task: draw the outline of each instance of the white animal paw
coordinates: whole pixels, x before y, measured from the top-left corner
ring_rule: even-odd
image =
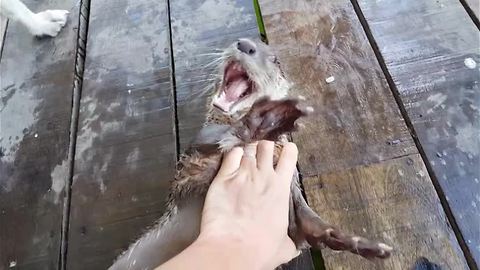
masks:
[[[29,29],[32,34],[36,36],[48,36],[55,37],[65,25],[67,21],[67,17],[69,13],[67,10],[45,10],[34,15],[34,22]]]

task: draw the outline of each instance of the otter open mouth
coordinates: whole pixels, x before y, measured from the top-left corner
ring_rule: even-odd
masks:
[[[232,61],[227,64],[224,71],[223,82],[221,86],[221,91],[218,96],[214,101],[213,105],[218,108],[225,112],[229,112],[232,106],[249,95],[254,91],[255,85],[253,81],[249,77],[245,69],[238,61]]]

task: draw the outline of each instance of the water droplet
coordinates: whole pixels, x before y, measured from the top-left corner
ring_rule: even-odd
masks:
[[[472,69],[476,68],[477,64],[474,59],[470,58],[466,58],[464,61],[464,64],[467,68]]]
[[[325,82],[326,80],[326,83],[330,83],[334,82],[335,79],[334,76],[328,76],[330,77],[326,78]]]
[[[407,160],[407,164],[409,165],[413,165],[414,163],[413,159],[409,158]]]
[[[35,133],[34,136],[36,139],[38,137],[38,133]]]
[[[395,145],[400,143],[401,141],[398,139],[390,141],[388,141],[387,144],[390,145]]]
[[[127,94],[131,94],[131,92],[132,92],[129,88],[127,92],[129,93]]]
[[[15,267],[17,264],[17,262],[15,261],[10,261],[9,266],[11,268]]]

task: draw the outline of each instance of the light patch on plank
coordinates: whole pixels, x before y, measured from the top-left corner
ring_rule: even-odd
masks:
[[[35,111],[40,102],[34,97],[32,93],[28,93],[21,88],[17,89],[15,85],[10,86],[2,87],[2,102],[0,104],[0,111],[1,115],[0,128],[1,132],[0,137],[0,147],[3,153],[2,161],[7,162],[13,162],[15,159],[15,154],[25,135],[30,133],[29,129],[35,123]],[[4,82],[2,80],[2,86]]]
[[[427,100],[433,103],[433,106],[429,109],[427,110],[427,114],[429,114],[433,112],[433,110],[441,105],[447,100],[447,96],[441,93],[437,93],[428,97]]]
[[[131,170],[132,169],[136,168],[137,163],[135,162],[138,161],[140,153],[139,148],[140,147],[135,147],[135,149],[130,153],[128,155],[126,159],[126,161]]]
[[[69,165],[68,160],[64,160],[62,163],[56,166],[55,167],[51,173],[51,189],[54,193],[54,203],[58,203],[59,201],[60,196],[65,187],[67,179],[69,176]]]
[[[468,124],[468,125],[457,129],[458,133],[455,137],[457,143],[457,147],[462,151],[465,153],[468,153],[472,155],[479,155],[480,149],[480,140],[479,136],[478,131],[472,124]]]
[[[138,73],[147,73],[157,69],[159,64],[167,62],[169,52],[165,49],[168,42],[167,28],[160,28],[154,23],[145,23],[145,20],[150,21],[161,21],[155,18],[166,16],[165,5],[156,5],[156,8],[146,8],[142,7],[143,1],[130,0],[119,2],[119,8],[125,8],[124,18],[118,20],[119,23],[111,24],[110,27],[104,27],[95,35],[95,39],[89,41],[89,50],[92,58],[101,57],[101,60],[96,63],[103,65],[95,68],[97,70],[127,70]],[[151,54],[143,53],[138,57],[118,57],[126,52],[136,52],[138,51],[147,51]],[[95,8],[104,10],[108,13],[111,8],[108,2],[99,1],[95,2],[100,6]],[[95,24],[94,20],[102,20],[101,14],[92,16],[90,24]],[[121,45],[112,47],[111,42],[112,40]],[[110,52],[99,55],[92,55],[96,52]],[[131,27],[131,23],[138,26],[135,28]],[[114,51],[120,47],[122,51]],[[150,38],[155,36],[155,41]],[[91,76],[87,71],[86,75]]]

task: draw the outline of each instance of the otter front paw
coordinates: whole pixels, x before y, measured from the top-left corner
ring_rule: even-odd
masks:
[[[357,254],[366,258],[388,258],[391,254],[393,248],[383,243],[372,241],[362,237],[349,235],[332,226],[316,226],[316,228],[310,233],[306,235],[307,242],[314,248],[320,249],[326,246],[331,249],[341,251],[345,250]]]
[[[295,222],[295,226],[289,226],[297,231],[289,231],[289,234],[296,244],[306,241],[312,248],[321,249],[327,247],[334,250],[343,251],[348,251],[357,254],[366,258],[388,258],[391,254],[393,248],[383,243],[372,241],[362,237],[347,234],[335,227],[323,221],[307,204],[301,193],[300,188],[296,185],[292,185],[292,196],[293,210],[295,214],[294,218],[290,217],[290,223]],[[290,211],[292,213],[292,205]]]
[[[245,116],[241,120],[240,126],[237,126],[237,135],[245,142],[249,142],[263,140],[276,140],[281,135],[295,130],[296,128],[295,121],[301,117],[305,116],[313,110],[311,107],[301,106],[298,100],[294,99],[272,100],[268,98],[263,98],[256,102]]]

